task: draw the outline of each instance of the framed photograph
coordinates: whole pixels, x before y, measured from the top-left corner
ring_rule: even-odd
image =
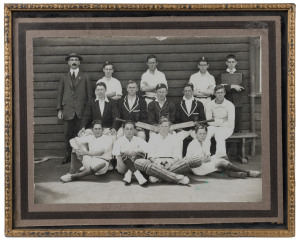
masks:
[[[233,236],[290,237],[295,235],[295,33],[295,4],[179,4],[5,4],[5,236],[42,237],[147,236],[168,237]],[[150,141],[148,156],[144,157],[141,169],[122,172],[119,165],[126,159],[117,159],[112,143],[109,158],[105,160],[104,153],[109,150],[108,141],[101,142],[101,154],[92,154],[92,141],[84,151],[78,152],[70,140],[76,126],[78,122],[87,134],[82,124],[88,109],[99,103],[99,116],[111,115],[115,124],[114,110],[127,105],[134,110],[129,87],[133,82],[137,99],[148,103],[138,111],[145,111],[147,119],[134,124],[142,129],[153,128],[150,116],[163,110],[166,102],[175,110],[167,116],[172,123],[181,124],[180,107],[189,117],[196,114],[194,104],[201,106],[206,119],[214,118],[207,128],[199,123],[198,115],[190,123],[197,126],[196,130],[177,129],[166,133],[175,142]],[[199,128],[204,130],[204,139],[209,137],[208,154],[198,158],[197,166],[188,155],[192,142],[196,154],[204,146]],[[158,153],[172,148],[183,155],[168,167],[161,160],[171,156]],[[98,141],[95,118],[90,118],[93,138]],[[121,123],[117,123],[118,128],[110,128],[110,136],[119,133]],[[190,144],[179,140],[181,133],[187,133]],[[69,143],[73,146],[72,156],[66,154]],[[156,76],[163,76],[165,80],[156,85]],[[186,165],[185,174],[179,173],[180,165]],[[147,142],[153,132],[144,131]],[[74,166],[73,158],[80,160],[82,165]],[[105,132],[104,118],[99,129]],[[164,182],[175,177],[178,183]],[[137,168],[137,160],[132,158],[133,168]],[[130,171],[132,176],[131,185],[127,178]],[[113,107],[108,112],[101,105]],[[71,103],[75,111],[66,110]],[[107,92],[100,99],[102,88]],[[164,131],[161,123],[158,135]],[[97,99],[90,102],[86,96]],[[146,185],[139,179],[144,177]],[[83,159],[89,154],[91,159]]]

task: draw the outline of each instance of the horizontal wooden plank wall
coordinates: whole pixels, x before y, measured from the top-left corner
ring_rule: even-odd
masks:
[[[140,82],[141,76],[147,69],[146,60],[148,55],[155,54],[159,61],[158,69],[165,73],[169,86],[169,99],[177,103],[182,96],[182,85],[188,82],[190,76],[198,70],[197,66],[199,58],[203,56],[207,57],[210,61],[209,71],[212,75],[217,76],[226,69],[225,57],[232,52],[238,56],[238,68],[248,80],[246,87],[247,94],[250,90],[249,74],[249,37],[224,37],[220,38],[210,37],[189,37],[185,38],[175,37],[170,37],[164,40],[153,37],[134,38],[129,37],[110,38],[34,38],[34,57],[33,61],[34,75],[34,109],[35,129],[34,141],[35,157],[54,156],[64,156],[64,141],[62,121],[57,120],[56,100],[59,76],[70,70],[64,59],[69,53],[74,52],[80,54],[83,58],[80,69],[89,75],[94,85],[97,80],[103,77],[102,64],[106,61],[114,62],[115,71],[114,77],[120,80],[123,87],[123,93],[125,93],[125,83],[130,79]],[[250,102],[249,97],[244,97],[243,118],[243,131],[250,131]],[[256,109],[257,120],[256,124],[257,132],[260,133],[260,103],[257,104]]]

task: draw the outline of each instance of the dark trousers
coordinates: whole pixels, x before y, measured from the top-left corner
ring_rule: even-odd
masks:
[[[65,152],[66,156],[70,156],[71,155],[72,147],[71,147],[69,142],[72,138],[76,137],[80,129],[80,120],[75,114],[75,117],[71,120],[64,120],[64,126],[65,144]]]
[[[235,124],[234,133],[238,133],[242,131],[242,107],[235,107]]]
[[[242,107],[235,107],[235,124],[234,133],[240,133],[242,130]],[[236,154],[233,155],[236,156],[238,156],[237,157],[242,155],[242,144],[241,142],[237,142],[236,145]],[[228,153],[233,154],[234,152],[234,143],[226,143],[226,145],[227,155]]]

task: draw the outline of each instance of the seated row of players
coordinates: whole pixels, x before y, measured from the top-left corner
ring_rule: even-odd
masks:
[[[189,144],[186,157],[182,158],[181,153],[177,148],[180,144],[176,135],[170,133],[170,128],[171,124],[167,118],[161,118],[159,122],[159,132],[150,136],[149,144],[143,139],[134,135],[135,131],[135,123],[132,121],[126,121],[123,125],[125,135],[120,138],[114,143],[112,136],[104,134],[104,129],[100,120],[97,120],[92,123],[92,132],[70,140],[75,152],[72,153],[70,172],[60,178],[62,182],[68,182],[78,180],[89,175],[101,175],[112,169],[110,161],[114,154],[117,158],[117,164],[116,168],[118,172],[125,175],[123,180],[127,186],[130,184],[132,179],[133,174],[140,185],[146,184],[149,180],[152,184],[161,181],[186,185],[189,184],[189,178],[185,175],[190,172],[202,176],[216,171],[222,169],[228,176],[238,178],[255,177],[259,177],[262,173],[252,170],[246,170],[234,165],[228,161],[215,155],[210,157],[208,146],[204,144],[208,132],[206,125],[197,125],[195,128],[196,138]],[[76,172],[76,162],[81,162],[84,168],[82,172]]]
[[[128,95],[116,102],[106,97],[106,86],[104,82],[97,83],[95,91],[96,99],[92,99],[88,102],[80,122],[80,128],[79,137],[90,124],[93,120],[101,120],[104,133],[114,135],[117,139],[124,135],[123,127],[119,128],[120,124],[118,120],[120,118],[124,120],[131,120],[134,122],[142,122],[156,125],[162,117],[167,117],[171,123],[181,123],[191,121],[195,122],[213,119],[214,121],[208,123],[208,141],[210,147],[210,139],[214,136],[217,142],[216,149],[216,156],[228,159],[226,152],[226,147],[225,140],[233,133],[234,127],[235,110],[232,103],[224,98],[225,94],[225,88],[221,85],[215,86],[215,91],[216,99],[208,103],[205,110],[202,103],[193,98],[193,84],[186,84],[183,89],[184,96],[182,101],[176,105],[166,98],[168,92],[166,85],[162,84],[157,85],[156,89],[157,93],[157,99],[149,103],[148,108],[144,99],[137,96],[136,93],[138,89],[137,84],[133,81],[129,81],[127,85]],[[189,136],[195,137],[194,132],[191,132],[192,127],[183,130],[179,130],[178,136],[182,141]],[[137,129],[137,135],[146,140],[146,134],[143,129]]]
[[[147,64],[149,69],[143,74],[140,85],[142,90],[146,95],[146,102],[141,98],[136,95],[138,88],[135,82],[128,83],[127,87],[128,95],[121,99],[122,95],[122,88],[120,82],[116,79],[112,77],[114,70],[113,64],[108,62],[104,63],[103,70],[105,76],[97,81],[96,92],[96,101],[92,100],[91,85],[88,77],[78,70],[82,57],[72,52],[66,59],[70,67],[70,73],[63,76],[60,81],[58,92],[58,101],[57,106],[58,114],[58,118],[64,120],[65,129],[66,155],[62,163],[63,164],[70,161],[70,156],[71,148],[68,141],[73,137],[77,135],[79,127],[84,131],[88,124],[88,121],[98,119],[102,120],[104,127],[109,128],[110,134],[116,134],[119,124],[114,117],[120,117],[121,119],[145,122],[152,124],[157,124],[159,119],[163,116],[167,116],[172,123],[179,123],[192,120],[205,120],[204,109],[208,109],[206,105],[211,101],[211,96],[214,92],[214,87],[216,83],[214,77],[208,73],[209,64],[207,58],[203,57],[200,59],[198,64],[199,72],[191,76],[189,83],[193,85],[184,87],[184,97],[177,107],[171,102],[166,99],[168,85],[164,74],[156,69],[158,64],[157,58],[153,55],[147,56]],[[238,85],[229,85],[223,84],[227,99],[231,100],[235,105],[235,132],[239,132],[241,123],[241,112],[242,103],[239,94],[244,88]],[[235,55],[228,55],[226,63],[228,73],[237,73],[235,67],[237,63]],[[118,100],[118,108],[116,109],[112,100]],[[122,127],[118,132],[118,137],[122,136]],[[138,134],[146,136],[141,130]],[[196,100],[201,101],[200,105]]]

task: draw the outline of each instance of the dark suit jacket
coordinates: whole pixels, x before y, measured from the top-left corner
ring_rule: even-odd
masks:
[[[226,93],[225,98],[233,103],[235,107],[242,107],[243,105],[243,99],[242,97],[246,95],[246,91],[244,90],[243,90],[239,92],[234,89],[231,89],[230,85],[224,85],[225,87]],[[245,88],[245,79],[243,75],[242,83],[243,84],[239,85]],[[217,84],[221,84],[221,74],[217,80]],[[237,71],[234,73],[242,73],[238,71]]]
[[[92,122],[96,120],[101,120],[102,122],[102,127],[105,128],[113,128],[117,131],[119,124],[117,120],[116,122],[116,118],[120,118],[120,114],[117,106],[115,101],[109,98],[108,97],[109,102],[105,102],[103,114],[102,116],[101,114],[99,105],[99,101],[94,99],[90,100],[87,105],[83,114],[83,116],[81,120],[81,128],[85,128],[89,127]]]
[[[61,76],[58,89],[57,104],[57,110],[62,110],[63,114],[63,120],[70,120],[74,118],[76,114],[79,119],[81,119],[86,106],[88,100],[92,98],[92,85],[90,80],[88,76],[83,73],[79,71],[78,76],[77,74],[75,86],[74,87],[71,80],[71,76],[70,72],[65,74]]]
[[[206,120],[205,111],[204,113],[204,108],[203,104],[199,101],[195,99],[192,102],[191,112],[189,114],[187,111],[186,105],[184,100],[181,100],[176,106],[176,123],[181,123],[191,121],[201,121]],[[189,128],[185,128],[185,130],[193,129],[193,127]]]
[[[118,107],[120,112],[120,115],[121,119],[127,120],[131,120],[135,122],[139,122],[138,121],[147,123],[147,106],[146,101],[142,98],[137,96],[136,99],[136,100],[131,110],[129,107],[127,96],[126,96],[123,98],[119,99],[118,103]]]
[[[160,108],[159,104],[157,101],[153,101],[148,104],[148,122],[151,124],[158,124],[160,118],[164,116],[169,118],[169,120],[173,123],[175,123],[175,116],[176,108],[174,103],[168,100],[166,100],[162,108]]]

